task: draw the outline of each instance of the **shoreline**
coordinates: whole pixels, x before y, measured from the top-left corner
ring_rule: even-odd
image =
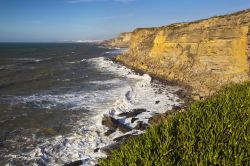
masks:
[[[174,106],[171,110],[167,110],[163,113],[156,114],[150,117],[148,125],[144,126],[142,125],[138,125],[141,127],[140,130],[142,129],[142,133],[135,135],[129,133],[129,134],[125,133],[124,135],[113,139],[117,142],[113,144],[111,144],[101,149],[100,150],[104,151],[108,158],[110,157],[113,150],[119,150],[121,145],[127,142],[131,139],[135,138],[141,135],[149,128],[154,127],[159,125],[164,121],[170,116],[178,112],[184,112],[188,105],[189,105],[195,101],[191,98],[191,91],[184,89],[183,85],[175,81],[170,81],[150,74],[138,69],[134,68],[131,67],[125,64],[120,61],[117,61],[116,58],[118,56],[116,56],[112,58],[107,58],[116,64],[124,66],[137,74],[141,76],[145,74],[147,74],[152,78],[151,83],[155,81],[156,81],[165,86],[176,86],[182,88],[173,94],[176,94],[184,103],[180,105],[182,106]],[[131,113],[135,115],[137,110],[133,110],[130,112],[126,112],[127,114]],[[108,118],[104,116],[102,121],[105,121],[105,118]],[[121,128],[124,128],[123,124],[121,124]],[[131,117],[135,119],[136,116]],[[73,166],[71,165],[64,165],[67,166]],[[108,119],[111,121],[113,120]]]
[[[127,68],[139,76],[143,76],[144,74],[148,74],[151,79],[150,83],[156,82],[164,86],[175,87],[181,88],[175,92],[167,92],[177,96],[183,103],[179,106],[175,104],[171,109],[166,108],[165,112],[153,114],[148,120],[148,124],[143,123],[142,121],[138,121],[137,115],[141,116],[140,115],[148,111],[145,109],[134,109],[127,112],[121,113],[114,117],[110,114],[104,113],[102,119],[102,125],[107,129],[104,133],[107,137],[118,130],[123,133],[122,136],[115,137],[110,139],[115,142],[103,147],[94,149],[94,152],[100,152],[106,154],[107,158],[111,156],[111,151],[119,149],[121,145],[129,140],[142,134],[147,130],[147,128],[155,126],[166,119],[171,114],[176,112],[183,111],[186,107],[191,101],[191,98],[187,97],[188,95],[186,90],[181,87],[177,84],[171,83],[171,84],[166,80],[161,80],[146,73],[145,72],[133,69],[115,60],[115,57],[111,58],[106,58],[115,64],[123,66]],[[127,117],[124,119],[131,119],[132,124],[137,123],[133,128],[129,127],[124,123],[120,122],[119,117]],[[74,166],[84,164],[82,160],[74,161],[65,164],[64,166]],[[155,101],[155,104],[158,104],[157,101]],[[157,94],[157,92],[154,93]]]
[[[118,60],[117,61],[117,56],[120,56],[118,55],[109,59],[114,62],[124,66],[131,70],[140,75],[147,74],[152,78],[152,81],[158,81],[162,84],[168,86],[177,86],[181,88],[181,90],[176,93],[180,99],[182,99],[186,104],[184,105],[188,105],[196,101],[192,96],[193,96],[192,92],[191,87],[181,82],[172,80],[168,80],[163,78],[156,75],[154,75],[150,73],[148,73],[140,69],[138,69],[127,64],[122,61]]]
[[[124,66],[137,74],[141,76],[145,74],[147,74],[152,78],[151,83],[155,81],[156,81],[165,86],[177,86],[182,88],[175,93],[184,103],[180,106],[174,106],[171,110],[167,110],[163,113],[157,114],[150,117],[149,120],[148,126],[141,131],[145,132],[150,127],[158,126],[170,116],[178,112],[184,112],[188,105],[189,105],[195,101],[195,100],[192,99],[191,94],[191,90],[182,84],[176,81],[170,81],[145,72],[143,70],[137,69],[127,65],[124,63],[116,59],[117,56],[108,59],[117,64]],[[112,151],[120,149],[120,146],[124,143],[128,142],[131,138],[135,138],[143,134],[143,133],[136,135],[130,134],[126,134],[120,137],[113,139],[115,140],[119,140],[117,143],[109,145],[106,147],[104,147],[108,158],[110,157]],[[126,113],[130,113],[132,112],[128,112]],[[102,118],[105,119],[105,118],[106,117]]]
[[[111,154],[113,150],[119,150],[122,144],[126,143],[127,142],[131,139],[135,138],[141,135],[149,128],[153,127],[158,126],[163,122],[170,116],[171,116],[176,113],[181,112],[185,112],[187,107],[188,106],[196,100],[192,99],[191,95],[191,91],[187,89],[184,89],[183,84],[182,85],[176,81],[170,81],[150,74],[138,69],[129,66],[125,64],[120,61],[116,60],[116,56],[108,59],[113,62],[126,67],[126,68],[130,69],[137,74],[141,76],[145,74],[147,74],[152,78],[151,83],[155,81],[156,81],[165,86],[177,86],[181,88],[180,90],[179,90],[175,93],[184,103],[179,106],[174,106],[171,110],[167,110],[163,113],[156,114],[150,117],[148,125],[146,126],[141,125],[142,131],[144,131],[140,134],[135,135],[131,134],[126,134],[120,137],[115,138],[114,140],[118,142],[109,145],[100,150],[106,151],[105,152],[108,158],[113,154]],[[132,113],[136,113],[133,110]],[[64,165],[67,166],[72,166],[70,165]],[[130,113],[132,112],[128,112],[126,113]],[[105,117],[103,117],[104,121]],[[134,118],[137,116],[133,117]]]

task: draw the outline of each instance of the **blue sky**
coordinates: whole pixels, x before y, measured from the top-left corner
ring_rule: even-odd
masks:
[[[105,39],[113,37],[121,32],[130,31],[138,27],[148,27],[166,25],[172,23],[186,21],[190,21],[207,17],[224,14],[240,10],[250,8],[250,0],[0,0],[0,42],[52,42],[78,40],[90,40]]]

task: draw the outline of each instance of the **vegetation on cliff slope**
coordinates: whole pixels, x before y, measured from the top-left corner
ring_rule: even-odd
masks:
[[[185,113],[177,113],[173,116],[169,117],[166,122],[158,127],[148,129],[146,133],[134,139],[123,145],[119,151],[114,151],[111,157],[105,160],[100,160],[99,164],[102,166],[111,165],[117,166],[118,165],[250,165],[250,83],[245,83],[240,85],[232,85],[225,88],[212,97],[191,105]]]

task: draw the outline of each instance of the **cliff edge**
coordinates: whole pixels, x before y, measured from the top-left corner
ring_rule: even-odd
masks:
[[[102,45],[106,46],[107,47],[112,47],[127,48],[129,47],[132,35],[132,33],[130,32],[125,32],[123,33],[122,33],[116,38],[104,41],[103,43],[102,41]]]
[[[123,34],[116,39],[110,41],[112,47],[129,46],[129,51],[117,57],[116,60],[121,62],[130,67],[141,70],[155,76],[163,79],[177,81],[190,87],[194,96],[202,97],[210,95],[216,91],[222,86],[232,82],[237,83],[249,80],[250,62],[250,9],[228,15],[220,16],[188,23],[179,23],[157,28],[140,28],[135,30],[126,37]]]

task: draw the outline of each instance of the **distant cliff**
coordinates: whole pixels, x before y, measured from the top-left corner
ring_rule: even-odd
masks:
[[[128,48],[130,44],[132,33],[130,32],[125,32],[123,33],[122,33],[116,38],[104,41],[102,44],[105,46],[110,47]]]
[[[113,46],[129,45],[129,51],[124,54],[117,57],[116,60],[121,62],[130,67],[144,71],[160,78],[177,81],[191,87],[193,94],[201,97],[210,95],[220,88],[223,85],[232,82],[238,83],[249,80],[250,60],[250,10],[245,10],[243,11],[223,16],[219,16],[188,23],[179,23],[157,28],[143,28],[137,29],[131,33],[126,38],[123,34],[111,42],[112,47]]]

